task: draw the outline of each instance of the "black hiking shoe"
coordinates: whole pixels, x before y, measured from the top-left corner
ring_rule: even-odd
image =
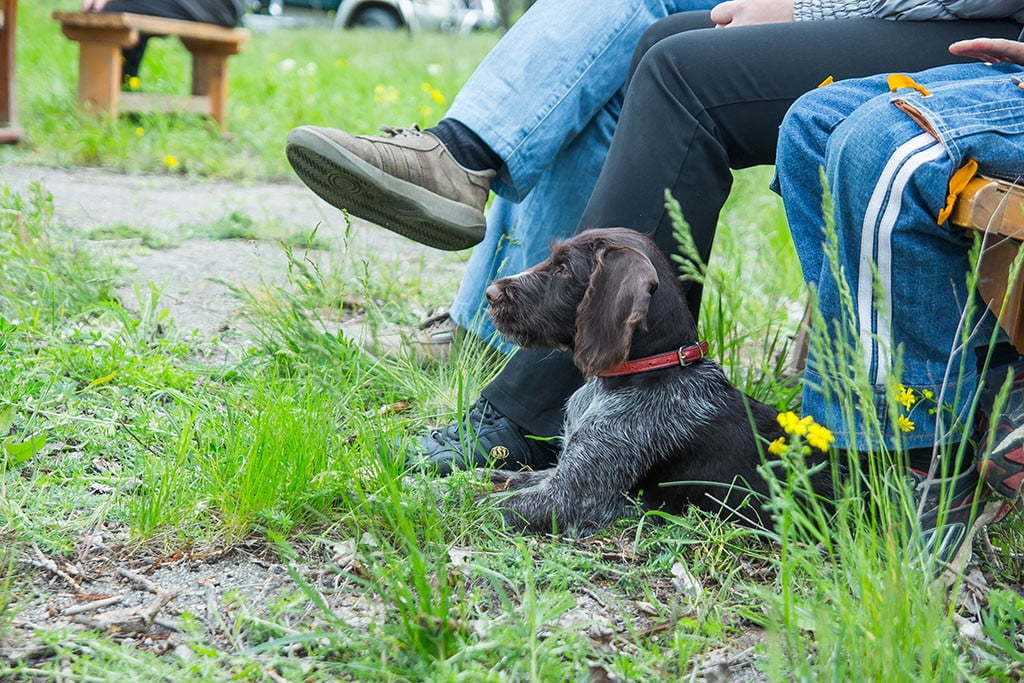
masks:
[[[979,487],[979,474],[973,467],[954,477],[928,479],[928,473],[913,469],[907,469],[908,478],[913,488],[914,513],[918,515],[918,521],[921,537],[920,553],[923,559],[934,559],[946,564],[951,563],[969,536],[972,524],[982,506],[975,502]]]
[[[419,439],[418,451],[408,457],[407,464],[411,469],[431,471],[445,477],[454,470],[493,466],[500,469],[518,470],[524,468],[541,469],[553,466],[557,459],[558,449],[555,441],[531,438],[516,424],[496,410],[485,399],[480,398],[470,408],[460,422],[430,432]]]
[[[990,371],[981,391],[981,423],[982,427],[981,450],[983,457],[979,459],[978,468],[986,484],[999,496],[1010,499],[1003,512],[1003,516],[1016,504],[1020,504],[1024,490],[1024,358],[1013,363]],[[1010,370],[1015,376],[999,415],[993,416],[995,400]]]

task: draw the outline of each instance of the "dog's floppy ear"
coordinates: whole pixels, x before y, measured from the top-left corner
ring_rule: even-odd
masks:
[[[626,360],[629,352],[633,332],[638,327],[646,330],[646,317],[652,294],[658,285],[657,271],[649,258],[638,250],[626,247],[611,248],[598,254],[596,265],[591,274],[588,288],[577,310],[574,356],[575,363],[585,377],[591,377]]]

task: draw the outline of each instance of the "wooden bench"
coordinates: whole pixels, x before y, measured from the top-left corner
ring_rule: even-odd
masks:
[[[22,134],[17,122],[14,80],[15,49],[16,9],[16,0],[2,0],[0,7],[0,143],[6,144],[18,142]]]
[[[950,219],[953,224],[967,229],[989,233],[979,269],[978,289],[989,308],[998,316],[1005,298],[1007,302],[999,321],[1018,351],[1024,354],[1024,271],[1019,275],[1012,289],[1008,293],[1008,283],[1010,267],[1024,240],[1024,186],[976,175],[968,184],[957,200]]]
[[[209,114],[224,130],[227,104],[227,57],[238,53],[250,34],[244,29],[234,29],[208,24],[127,13],[89,13],[56,11],[52,17],[61,23],[64,36],[80,43],[79,80],[78,99],[83,107],[97,114],[109,114],[115,117],[121,112],[189,112]],[[192,57],[192,79],[191,96],[178,97],[126,92],[121,92],[122,70],[122,49],[137,44],[141,34],[160,36],[178,36]]]

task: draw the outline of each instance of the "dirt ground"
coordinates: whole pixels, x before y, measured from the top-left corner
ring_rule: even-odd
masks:
[[[23,192],[35,181],[52,194],[57,217],[88,239],[98,230],[122,225],[154,236],[174,246],[156,249],[138,249],[139,238],[93,242],[97,248],[113,250],[117,260],[131,268],[130,283],[118,293],[129,308],[135,299],[132,285],[152,282],[162,290],[161,307],[167,307],[177,329],[209,339],[236,325],[238,304],[225,283],[251,288],[262,283],[283,284],[286,273],[286,260],[281,246],[272,240],[198,239],[189,237],[196,227],[212,224],[235,212],[258,226],[273,226],[275,235],[309,234],[315,227],[319,243],[333,244],[344,240],[350,261],[364,256],[393,263],[405,270],[419,271],[425,279],[443,278],[456,282],[463,269],[464,257],[430,249],[355,218],[347,235],[344,216],[299,183],[236,183],[197,180],[171,175],[133,175],[96,169],[62,169],[9,165],[0,170],[0,181],[16,192]],[[354,320],[347,329],[357,335],[359,320]]]

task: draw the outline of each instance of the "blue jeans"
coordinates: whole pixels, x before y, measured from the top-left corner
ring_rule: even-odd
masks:
[[[486,310],[485,289],[494,279],[516,273],[546,258],[550,241],[573,235],[606,156],[620,112],[631,58],[642,33],[660,18],[683,11],[709,9],[720,0],[538,0],[492,50],[463,87],[445,116],[462,122],[483,139],[505,163],[492,188],[498,196],[489,210],[485,239],[473,250],[464,279],[450,311],[456,323],[508,352],[512,347],[498,339]]]
[[[861,450],[878,446],[915,448],[960,441],[976,382],[975,346],[988,342],[992,318],[963,320],[963,311],[973,293],[966,288],[971,238],[938,217],[947,202],[950,178],[971,158],[978,161],[982,173],[1016,179],[1024,172],[1024,91],[1018,86],[1024,67],[975,63],[937,67],[912,76],[929,94],[905,86],[890,94],[886,75],[840,82],[815,90],[798,99],[782,122],[777,157],[777,190],[781,193],[806,282],[817,289],[820,311],[828,328],[812,347],[805,376],[803,411],[836,433],[836,447]],[[852,397],[848,363],[833,361],[852,348],[872,392],[860,406]],[[820,170],[823,166],[834,205],[834,240],[839,263],[828,258]],[[894,385],[900,384],[933,395],[911,411],[891,409]]]

